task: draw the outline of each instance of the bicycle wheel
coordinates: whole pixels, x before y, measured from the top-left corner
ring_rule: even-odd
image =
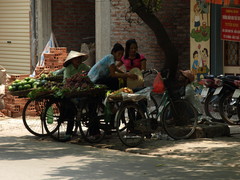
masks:
[[[29,99],[25,105],[23,109],[22,115],[23,123],[26,129],[31,133],[36,136],[42,137],[47,135],[47,133],[44,128],[44,124],[42,120],[42,113],[44,108],[47,101],[48,100],[43,98],[40,98],[36,99]]]
[[[240,99],[238,97],[237,102],[237,112],[239,120],[240,120],[240,104]],[[238,122],[236,123],[239,124],[240,124],[240,121]]]
[[[82,138],[86,141],[90,143],[97,143],[103,140],[105,135],[105,127],[104,129],[105,124],[104,117],[104,110],[101,104],[97,104],[97,106],[95,109],[92,105],[88,103],[82,103],[82,105],[77,114],[77,122],[79,122],[79,128]]]
[[[116,126],[117,133],[122,143],[130,147],[134,147],[140,144],[144,139],[144,135],[143,131],[139,130],[140,129],[136,128],[141,126],[141,120],[145,119],[145,115],[143,111],[139,105],[134,103],[129,102],[122,105],[117,112],[115,118],[116,124],[117,128]]]
[[[68,123],[68,121],[63,119],[61,115],[62,107],[62,101],[60,100],[55,99],[47,103],[43,114],[44,126],[49,136],[50,135],[54,140],[58,141],[63,142],[69,141],[71,138],[67,136],[66,135]],[[75,134],[76,132],[76,125],[74,124],[75,125],[74,132]],[[72,122],[75,123],[75,122],[76,121]]]
[[[238,110],[237,112],[238,107],[237,99],[233,98],[232,99],[233,92],[226,92],[221,98],[219,102],[219,106],[220,114],[222,118],[227,124],[231,125],[235,125],[239,123]]]
[[[163,110],[162,118],[162,124],[165,131],[170,137],[177,140],[180,139],[185,139],[190,137],[195,131],[197,124],[197,112],[196,110],[191,103],[185,100],[177,100],[172,103],[169,102]]]
[[[219,101],[220,97],[217,95],[213,95],[214,92],[210,92],[212,93],[209,93],[205,100],[204,105],[204,110],[207,116],[211,117],[213,121],[219,122],[223,122],[222,118],[219,111]]]

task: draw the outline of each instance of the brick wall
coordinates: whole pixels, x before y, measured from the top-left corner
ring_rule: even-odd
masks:
[[[95,2],[86,0],[52,0],[52,28],[58,42],[59,46],[63,47],[67,47],[68,51],[73,50],[80,51],[81,43],[86,43],[95,42]]]
[[[125,45],[125,41],[130,38],[134,38],[137,40],[139,48],[139,53],[144,54],[148,61],[147,64],[147,68],[155,68],[159,69],[163,66],[164,60],[164,53],[158,45],[154,34],[148,26],[144,24],[140,24],[132,23],[131,25],[125,21],[125,16],[129,17],[128,8],[129,7],[128,0],[112,0],[111,7],[111,17],[112,25],[111,42],[112,46],[115,42],[119,42]],[[190,19],[190,1],[182,0],[162,0],[162,8],[157,15],[164,26],[170,38],[176,47],[178,51],[179,55],[179,67],[185,69],[189,69],[190,59],[189,55],[190,51],[190,38],[189,33]],[[133,14],[133,19],[137,20],[137,16]]]
[[[52,23],[53,31],[60,46],[69,48],[67,50],[80,50],[81,43],[86,42],[95,42],[95,2],[86,0],[52,0]],[[127,0],[111,0],[111,42],[112,46],[115,42],[119,42],[125,45],[125,41],[130,38],[134,38],[137,40],[139,47],[139,52],[145,55],[148,60],[147,67],[160,69],[165,61],[164,53],[158,45],[154,34],[150,28],[143,23],[138,24],[134,23],[130,24],[125,20],[125,15],[129,16],[128,9],[129,5]],[[179,55],[179,67],[185,69],[189,69],[190,57],[189,53],[190,51],[190,38],[189,33],[190,19],[190,1],[184,0],[170,0],[172,1],[163,0],[161,10],[157,15],[164,26],[170,37],[170,38],[177,48]],[[133,14],[133,19],[138,20],[137,16]]]

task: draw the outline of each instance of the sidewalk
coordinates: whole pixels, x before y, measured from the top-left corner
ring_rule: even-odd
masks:
[[[90,144],[80,139],[74,140],[69,143],[86,146],[91,146],[99,148],[111,149],[120,151],[133,153],[138,154],[148,155],[172,159],[174,162],[174,159],[190,160],[193,165],[200,165],[213,166],[224,167],[237,168],[240,173],[240,160],[235,157],[240,157],[240,126],[230,126],[231,133],[230,137],[204,138],[182,140],[174,141],[176,140],[171,140],[165,137],[164,139],[153,139],[145,141],[137,147],[133,148],[129,148],[122,144],[116,135],[106,138],[100,143],[96,144]],[[40,141],[51,141],[51,139],[45,139],[37,138],[29,133],[25,128],[20,118],[4,118],[0,117],[0,135],[4,135],[5,132],[7,137],[11,131],[11,136],[25,136],[29,136]]]
[[[205,138],[181,140],[177,141],[165,139],[161,140],[147,140],[135,148],[129,148],[123,145],[117,137],[113,135],[111,138],[105,138],[101,143],[91,145],[80,139],[66,143],[62,143],[54,142],[48,138],[44,139],[33,136],[26,130],[20,118],[16,119],[8,118],[0,118],[0,131],[1,143],[3,150],[1,151],[2,163],[3,163],[2,170],[11,168],[16,168],[23,178],[15,177],[15,179],[27,179],[24,177],[33,178],[27,174],[39,174],[45,177],[62,177],[60,179],[67,179],[66,171],[71,178],[75,175],[79,179],[106,179],[111,176],[119,179],[139,179],[200,179],[239,179],[240,173],[240,163],[238,158],[240,155],[240,126],[231,127],[231,137]],[[97,169],[101,168],[102,176],[96,176],[92,177],[95,173],[90,177],[93,165]],[[86,161],[82,160],[87,157],[94,163],[100,162],[97,164],[92,164],[86,169]],[[130,170],[133,171],[131,175],[123,173]],[[67,165],[65,164],[69,162],[72,166]],[[26,166],[30,171],[26,171]],[[37,180],[41,178],[36,176]],[[93,153],[96,158],[92,157]],[[117,154],[121,154],[120,158]],[[97,148],[90,148],[92,146]],[[136,176],[140,173],[142,175]],[[149,162],[150,160],[155,162]]]

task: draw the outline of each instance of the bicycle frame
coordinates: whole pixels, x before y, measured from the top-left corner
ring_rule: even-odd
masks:
[[[169,101],[169,98],[168,91],[165,91],[163,94],[157,107],[158,112],[155,118],[158,119],[160,116],[161,118],[162,112],[162,111]],[[150,116],[153,112],[152,110],[151,112],[146,108],[148,107],[145,107],[147,116],[147,118],[150,118]],[[154,110],[155,112],[155,109]]]

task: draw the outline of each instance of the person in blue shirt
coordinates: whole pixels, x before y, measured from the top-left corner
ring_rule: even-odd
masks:
[[[124,79],[128,78],[133,79],[137,79],[137,75],[129,73],[125,73],[118,69],[116,65],[115,66],[116,61],[120,61],[124,53],[124,49],[122,45],[118,43],[116,43],[113,47],[110,54],[107,55],[99,61],[92,67],[88,73],[88,75],[91,81],[96,84],[105,84],[108,88],[112,90],[116,90],[120,88],[119,86],[119,82],[118,78],[122,78]]]

